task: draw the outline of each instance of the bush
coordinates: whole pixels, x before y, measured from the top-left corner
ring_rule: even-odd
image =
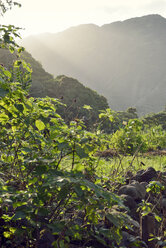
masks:
[[[1,247],[38,247],[45,232],[51,233],[54,247],[62,248],[74,243],[81,246],[92,246],[96,243],[105,247],[117,247],[121,240],[121,233],[122,227],[130,228],[130,217],[120,210],[124,207],[119,197],[115,194],[103,188],[101,180],[95,174],[95,161],[96,159],[94,155],[101,145],[102,141],[99,135],[91,133],[85,130],[81,121],[77,120],[66,125],[64,121],[56,111],[58,101],[51,98],[37,98],[29,97],[28,91],[31,73],[31,67],[20,59],[14,62],[12,69],[9,71],[1,65],[0,70],[0,169],[1,176],[0,185],[1,192],[0,197],[1,206],[0,217],[1,226],[0,229],[1,241]],[[63,162],[67,157],[69,161],[66,169],[64,169]]]
[[[146,141],[142,134],[142,121],[141,121],[137,119],[132,119],[134,120],[129,120],[128,124],[125,127],[118,130],[113,134],[111,141],[111,143],[114,147],[115,148],[124,154],[133,155],[136,151],[138,149],[142,152],[146,151],[147,147]]]

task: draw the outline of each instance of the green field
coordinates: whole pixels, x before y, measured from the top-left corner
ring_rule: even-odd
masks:
[[[98,175],[100,176],[104,176],[109,177],[115,171],[116,171],[123,174],[125,171],[130,170],[134,172],[141,169],[145,169],[149,167],[152,167],[156,169],[157,170],[164,171],[166,167],[166,157],[164,156],[152,156],[146,157],[142,155],[140,155],[135,158],[133,162],[132,163],[133,157],[131,156],[126,156],[128,157],[121,156],[118,158],[112,158],[105,160],[107,159],[100,159],[99,163],[96,169]]]

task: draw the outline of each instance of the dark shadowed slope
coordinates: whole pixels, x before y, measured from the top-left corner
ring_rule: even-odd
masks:
[[[23,56],[24,60],[31,64],[33,70],[32,77],[32,85],[30,89],[31,96],[36,97],[43,97],[48,96],[59,99],[63,103],[67,106],[58,110],[64,118],[68,121],[78,117],[82,118],[87,115],[88,120],[87,120],[89,124],[95,122],[98,117],[99,111],[108,108],[108,104],[106,98],[100,95],[96,92],[85,86],[77,80],[63,75],[55,78],[44,70],[39,62],[38,62],[28,53],[24,51]],[[0,63],[3,63],[5,67],[9,67],[12,62],[17,59],[16,55],[10,53],[4,49],[0,49]],[[87,110],[82,107],[85,105],[90,105],[93,110],[90,115]]]

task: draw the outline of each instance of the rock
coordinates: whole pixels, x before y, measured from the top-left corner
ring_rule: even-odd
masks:
[[[127,185],[120,187],[119,192],[118,191],[119,195],[120,195],[124,194],[129,196],[133,198],[135,200],[139,199],[139,197],[140,199],[139,194],[135,186],[130,185]]]
[[[166,211],[166,198],[163,198],[161,202],[161,206],[164,211]]]
[[[146,194],[146,190],[145,187],[136,181],[135,181],[130,184],[130,185],[134,186],[137,190],[139,194],[139,200],[145,199]]]
[[[149,195],[146,190],[148,185],[148,183],[146,182],[141,182],[140,185],[144,187],[145,191],[145,195],[144,200],[145,198],[146,200]]]
[[[145,172],[144,170],[141,174],[141,170],[139,173],[137,172],[136,176],[133,178],[140,182],[145,182],[149,183],[152,179],[156,179],[157,178],[157,174],[156,170],[152,167],[149,167]]]
[[[122,186],[119,190],[119,195],[127,195],[131,197],[132,198],[134,199],[132,200],[140,200],[145,199],[146,191],[146,190],[141,184],[136,181],[132,181],[132,183],[128,185]]]
[[[146,190],[146,188],[148,184],[147,182],[141,182],[140,185],[142,185]]]
[[[137,204],[133,198],[134,197],[132,197],[129,195],[122,194],[121,196],[124,202],[124,205],[130,209],[130,210],[135,209],[137,208]]]
[[[52,233],[48,230],[45,229],[41,231],[40,234],[40,239],[38,243],[38,248],[53,248],[52,244],[55,240],[54,235],[53,237]]]
[[[145,171],[146,170],[138,170],[136,174],[133,178],[134,180],[139,181],[140,177]]]
[[[155,218],[153,214],[154,213],[150,213],[146,215],[141,217],[140,222],[140,236],[143,241],[149,246],[147,247],[154,248],[156,247],[156,240],[150,240],[151,236],[151,235],[155,235]]]

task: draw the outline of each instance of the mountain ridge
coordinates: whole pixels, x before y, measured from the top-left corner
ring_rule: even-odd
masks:
[[[103,25],[101,27],[91,24],[85,24],[70,28],[62,32],[55,34],[49,34],[49,39],[47,39],[47,35],[39,36],[25,40],[22,43],[32,54],[36,58],[41,62],[46,70],[55,76],[59,75],[65,75],[76,78],[87,86],[104,95],[107,99],[111,108],[117,110],[123,110],[129,107],[136,107],[141,115],[150,112],[158,112],[165,106],[166,80],[165,63],[166,65],[166,53],[164,48],[166,43],[166,19],[160,15],[154,14],[130,19]],[[155,105],[153,100],[157,98]]]
[[[85,86],[80,82],[72,77],[68,77],[64,75],[60,75],[56,78],[52,75],[45,71],[40,63],[33,58],[28,52],[23,52],[20,59],[24,59],[27,63],[29,63],[32,68],[32,81],[29,93],[33,97],[44,97],[48,96],[53,98],[57,98],[61,102],[66,105],[66,107],[58,106],[58,111],[66,121],[70,121],[77,117],[81,119],[87,114],[87,110],[83,108],[85,104],[86,105],[90,105],[93,110],[88,120],[88,124],[95,123],[101,110],[105,110],[109,107],[106,98],[96,92]],[[0,61],[4,66],[10,70],[12,70],[12,65],[14,61],[18,59],[17,54],[11,54],[7,49],[1,49],[0,57]]]

